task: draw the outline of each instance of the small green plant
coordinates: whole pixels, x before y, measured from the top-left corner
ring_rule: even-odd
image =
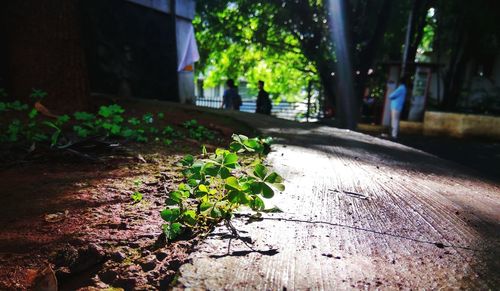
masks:
[[[131,195],[131,199],[132,198],[134,203],[139,203],[141,200],[142,202],[143,196],[140,192],[137,191],[135,192]]]
[[[54,130],[52,134],[50,139],[51,143],[51,147],[54,147],[58,142],[62,132],[62,126],[69,121],[70,117],[67,115],[61,115],[63,116],[59,116],[55,122],[49,121],[45,121],[42,123],[50,127]]]
[[[14,119],[8,126],[6,135],[2,136],[2,140],[4,140],[10,142],[17,142],[21,133],[22,129],[22,125],[19,119]]]
[[[151,113],[147,113],[143,115],[142,120],[147,124],[153,124],[154,120],[153,114]]]
[[[28,105],[20,102],[21,101],[14,101],[12,102],[0,102],[0,112],[13,111],[23,111],[28,109]]]
[[[179,185],[175,191],[170,192],[166,200],[167,207],[160,213],[165,223],[162,227],[167,239],[172,240],[185,231],[201,231],[206,230],[213,224],[223,220],[227,221],[231,219],[233,212],[241,206],[247,206],[256,211],[261,211],[265,209],[263,198],[273,198],[275,190],[284,191],[283,179],[275,172],[271,171],[256,159],[249,162],[241,163],[238,153],[257,154],[262,147],[262,139],[255,143],[251,143],[246,147],[232,147],[237,150],[217,149],[211,156],[204,149],[200,159],[187,154],[178,164],[183,167],[183,174],[185,178],[185,182]],[[241,135],[233,135],[234,142],[238,144],[243,140],[250,140],[246,137]]]
[[[29,97],[37,101],[39,101],[46,97],[48,94],[48,93],[42,90],[36,89],[32,89],[32,91]]]
[[[201,141],[202,140],[212,140],[216,137],[215,136],[214,132],[201,125],[199,125],[197,121],[195,119],[184,122],[183,125],[188,131],[188,136],[193,139]]]
[[[134,186],[135,190],[133,194],[131,196],[132,201],[133,199],[133,204],[135,204],[141,202],[143,199],[143,195],[144,194],[140,193],[139,189],[142,184],[142,181],[139,179],[138,179],[134,181]]]
[[[73,115],[78,124],[73,126],[73,129],[76,134],[80,137],[85,138],[89,136],[89,135],[96,134],[97,129],[96,128],[95,122],[97,117],[93,114],[85,112],[75,112]]]
[[[120,106],[116,104],[113,104],[108,106],[101,106],[98,112],[98,118],[95,123],[97,128],[101,128],[105,131],[107,135],[111,136],[115,136],[120,134],[122,128],[122,124],[124,120],[122,115],[125,110]]]
[[[249,138],[243,135],[239,135],[233,134],[232,138],[233,141],[230,146],[231,151],[240,153],[241,152],[245,152],[256,153],[259,155],[266,154],[270,151],[270,147],[272,143],[272,137],[262,138]]]
[[[141,126],[142,124],[140,119],[133,117],[127,120],[128,125],[123,127],[120,135],[125,138],[127,139],[134,140],[140,142],[147,142],[148,140],[145,129]]]
[[[162,128],[155,124],[155,120],[165,119],[164,113],[147,113],[139,117],[132,117],[125,119],[124,114],[125,110],[120,106],[116,104],[101,106],[96,114],[85,112],[75,112],[71,117],[64,115],[54,120],[40,114],[35,107],[30,108],[25,104],[18,101],[13,102],[0,102],[0,113],[11,111],[27,111],[27,117],[12,118],[3,124],[0,124],[0,142],[28,142],[32,143],[49,141],[52,148],[60,143],[61,136],[70,137],[72,136],[63,134],[68,123],[71,124],[73,132],[80,138],[103,135],[110,137],[118,137],[139,142],[146,142],[151,141],[160,142],[167,146],[171,146],[177,138],[183,138],[183,134],[169,125]],[[215,138],[213,132],[198,124],[196,120],[191,120],[185,124],[190,137],[198,140]],[[34,89],[29,97],[39,101],[48,95],[45,91]],[[0,88],[0,96],[6,96],[5,90]]]
[[[23,132],[25,137],[30,143],[43,142],[47,140],[48,140],[48,138],[47,134],[45,134],[41,128],[40,124],[37,119],[38,115],[38,111],[34,108],[33,108],[29,111],[28,116],[28,121],[26,126],[24,126],[22,132]]]

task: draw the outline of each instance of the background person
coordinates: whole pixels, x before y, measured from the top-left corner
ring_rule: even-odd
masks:
[[[224,92],[223,96],[223,100],[221,106],[221,108],[232,110],[239,110],[240,107],[242,102],[241,101],[241,97],[238,93],[237,87],[235,86],[234,81],[233,79],[228,79],[226,82],[227,88]]]
[[[259,113],[269,115],[271,114],[272,105],[269,97],[269,93],[264,90],[264,82],[260,80],[258,82],[258,88],[259,90],[256,103],[256,113]]]
[[[401,113],[404,105],[407,92],[407,86],[408,82],[406,77],[402,77],[399,82],[399,86],[388,96],[391,102],[391,136],[394,140],[398,137],[399,131],[399,125]]]

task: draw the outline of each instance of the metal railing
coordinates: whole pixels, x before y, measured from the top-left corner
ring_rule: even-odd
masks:
[[[280,118],[304,122],[308,122],[317,121],[320,117],[320,111],[317,102],[312,102],[308,104],[308,102],[292,102],[282,101],[278,103],[274,103],[271,111],[271,115]],[[219,98],[206,98],[196,97],[196,104],[197,106],[213,108],[220,108],[223,100]],[[256,100],[244,99],[240,108],[240,111],[244,112],[255,113],[256,107]]]

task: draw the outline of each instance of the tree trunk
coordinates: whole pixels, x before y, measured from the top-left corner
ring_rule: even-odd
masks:
[[[407,58],[407,62],[414,62],[417,53],[418,47],[423,37],[425,27],[427,23],[427,13],[433,1],[427,0],[417,0],[415,10],[412,27],[413,27],[413,35],[411,36],[411,40],[410,44],[408,48]]]
[[[335,109],[336,105],[335,98],[336,94],[335,93],[335,84],[333,76],[331,75],[333,71],[333,67],[330,68],[327,64],[323,63],[317,63],[317,66],[316,66],[321,85],[323,89],[323,107],[325,111],[331,111]]]
[[[385,0],[381,5],[378,13],[379,17],[374,31],[369,40],[364,50],[359,53],[359,61],[360,73],[355,83],[355,89],[356,95],[360,101],[361,100],[368,80],[368,70],[373,67],[377,54],[379,47],[383,40],[394,4],[394,0]]]
[[[462,30],[460,34],[458,45],[454,49],[451,57],[451,61],[448,69],[444,75],[444,108],[451,111],[456,109],[460,94],[463,88],[463,79],[465,72],[466,65],[470,58],[469,55],[469,47],[470,41],[467,33]]]
[[[6,28],[5,34],[6,46],[8,83],[9,93],[16,98],[28,102],[32,102],[28,97],[33,87],[45,91],[49,94],[42,102],[50,109],[57,113],[67,113],[77,110],[85,109],[89,103],[88,82],[83,50],[81,42],[80,24],[78,9],[78,0],[32,0],[16,1],[12,0],[2,5],[3,14],[1,18],[2,26]]]

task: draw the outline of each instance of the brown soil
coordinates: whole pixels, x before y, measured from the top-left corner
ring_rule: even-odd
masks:
[[[188,253],[197,242],[197,238],[190,238],[165,245],[161,243],[161,220],[159,212],[164,206],[165,195],[182,179],[175,164],[186,153],[200,153],[201,142],[188,139],[178,139],[169,147],[155,143],[141,144],[131,143],[123,144],[115,149],[99,149],[88,154],[98,160],[93,161],[66,151],[38,150],[28,156],[15,151],[2,153],[0,168],[0,185],[2,201],[0,208],[0,290],[23,290],[32,287],[39,272],[47,266],[55,270],[60,290],[73,290],[81,288],[103,288],[111,286],[127,289],[166,289],[175,277],[178,267],[186,261]],[[179,125],[186,120],[193,119],[217,132],[217,139],[205,145],[210,148],[227,145],[232,132],[251,133],[247,128],[229,118],[172,107],[165,110],[165,124]],[[136,116],[146,112],[158,112],[160,108],[137,101],[121,102],[132,116]],[[145,196],[142,201],[134,204],[130,195],[135,191],[139,191]],[[134,184],[137,180],[141,181],[140,187]]]

